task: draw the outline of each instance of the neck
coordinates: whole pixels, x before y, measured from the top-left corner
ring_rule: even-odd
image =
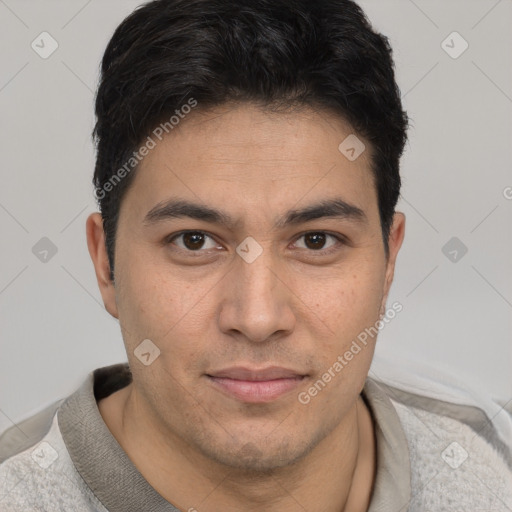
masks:
[[[271,512],[298,512],[319,510],[333,512],[363,512],[368,510],[375,476],[375,444],[373,423],[370,412],[361,397],[357,399],[350,411],[334,430],[318,443],[307,456],[291,465],[262,473],[223,466],[209,459],[162,426],[144,407],[132,384],[99,402],[99,410],[111,432],[143,476],[160,495],[180,509],[201,512],[252,510]]]

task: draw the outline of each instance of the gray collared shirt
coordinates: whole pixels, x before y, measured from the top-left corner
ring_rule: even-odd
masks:
[[[132,382],[128,364],[120,364],[96,370],[90,374],[79,389],[67,398],[5,432],[0,438],[0,511],[11,512],[37,510],[95,512],[179,512],[176,508],[155,491],[136,468],[110,432],[98,410],[97,401]],[[478,409],[446,403],[397,390],[368,377],[361,395],[368,406],[374,420],[377,457],[376,478],[368,512],[469,510],[463,506],[464,499],[479,507],[494,507],[480,510],[512,511],[512,456],[491,430],[476,436],[474,430],[486,420]],[[457,468],[455,463],[462,460],[465,453],[451,449],[452,458],[444,457],[440,447],[449,447],[450,435],[457,431],[461,449],[474,441],[472,455],[478,456],[474,468],[464,459]],[[473,483],[468,490],[463,482],[473,474],[483,483],[477,492]],[[461,508],[450,508],[454,498]],[[442,497],[442,489],[452,495]],[[460,497],[453,496],[459,489]],[[494,487],[489,490],[489,481]],[[433,434],[429,439],[428,430]]]

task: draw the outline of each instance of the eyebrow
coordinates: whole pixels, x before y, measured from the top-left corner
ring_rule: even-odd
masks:
[[[147,213],[144,219],[144,225],[152,225],[173,218],[182,218],[186,217],[211,223],[220,224],[232,229],[236,226],[240,225],[240,221],[236,221],[227,213],[217,209],[183,200],[176,200],[172,199],[158,204]],[[291,209],[274,222],[274,228],[282,228],[288,225],[292,226],[323,218],[333,218],[352,221],[360,223],[367,223],[368,219],[364,211],[358,207],[347,202],[340,198],[334,198],[311,205],[303,209]]]

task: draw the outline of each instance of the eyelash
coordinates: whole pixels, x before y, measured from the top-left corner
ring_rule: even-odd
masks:
[[[311,253],[316,253],[322,255],[328,255],[339,250],[343,246],[347,245],[347,241],[343,236],[323,231],[308,231],[301,234],[295,239],[295,243],[302,238],[310,234],[322,234],[333,238],[337,241],[336,245],[327,249],[320,249],[316,250],[312,249],[300,249],[302,250],[306,250]],[[196,233],[204,235],[214,240],[216,239],[207,232],[196,230],[187,230],[168,236],[165,240],[165,245],[171,245],[174,240],[184,235],[191,233]],[[190,254],[200,256],[209,250],[199,249],[195,251],[178,247],[177,251],[183,251]]]

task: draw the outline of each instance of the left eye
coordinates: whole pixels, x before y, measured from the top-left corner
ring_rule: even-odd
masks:
[[[304,247],[300,248],[312,249],[317,251],[330,248],[336,244],[336,242],[340,242],[340,239],[332,235],[322,232],[311,232],[305,234],[301,236],[298,240],[304,239]],[[326,248],[325,246],[326,242],[329,238],[335,242]]]

